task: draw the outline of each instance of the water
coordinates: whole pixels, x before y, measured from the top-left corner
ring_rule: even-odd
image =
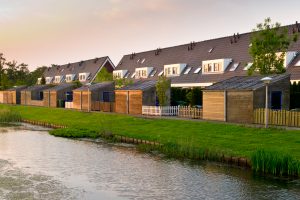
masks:
[[[296,180],[282,180],[254,177],[250,171],[209,163],[195,164],[170,160],[137,152],[134,148],[83,141],[72,140],[50,136],[45,130],[34,130],[30,127],[0,127],[0,199],[106,199],[206,199],[300,199],[300,182]]]

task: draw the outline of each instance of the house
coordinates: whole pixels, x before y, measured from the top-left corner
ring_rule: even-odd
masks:
[[[114,82],[101,82],[103,83],[98,83],[89,85],[85,85],[81,87],[74,90],[73,91],[73,97],[72,108],[75,109],[87,111],[100,111],[112,112],[114,109],[114,92],[115,86]]]
[[[251,45],[251,31],[250,33],[238,34],[238,33],[231,36],[197,42],[193,42],[173,47],[161,48],[144,52],[128,54],[123,56],[113,73],[115,78],[122,78],[136,81],[141,80],[157,80],[159,76],[164,75],[171,79],[171,87],[187,88],[196,87],[200,87],[204,88],[222,80],[237,76],[243,76],[247,75],[247,70],[252,64],[252,59],[249,53],[249,48]],[[288,74],[291,74],[291,82],[296,82],[300,81],[300,38],[297,42],[292,44],[286,53],[285,58],[285,66]],[[289,33],[300,32],[300,24],[297,23],[292,25],[287,26]]]
[[[265,107],[265,99],[266,93],[265,84],[261,80],[263,76],[236,76],[209,86],[204,89],[203,94],[203,119],[213,120],[242,123],[253,123],[253,113],[254,109]],[[289,109],[290,95],[290,74],[284,74],[282,75],[275,75],[269,76],[273,79],[269,85],[268,95],[269,97],[269,103],[268,101],[269,108],[276,109]]]
[[[52,87],[54,86],[50,85],[33,85],[35,86],[31,86],[25,89],[21,90],[21,104],[24,105],[40,106],[44,106],[44,93],[43,91]]]
[[[75,81],[79,81],[83,84],[89,83],[93,82],[96,78],[98,73],[103,69],[105,68],[110,73],[114,70],[115,66],[114,65],[111,61],[109,57],[100,57],[102,58],[97,58],[79,62],[66,64],[64,65],[55,65],[45,70],[44,75],[46,82],[46,84],[55,84],[57,85],[63,83],[70,83]],[[42,78],[38,78],[38,84],[40,84]]]
[[[156,82],[158,81],[152,80],[141,80],[136,82],[131,85],[129,85],[117,90],[115,90],[115,108],[117,113],[136,114],[142,114],[142,106],[154,106],[158,105],[158,102],[156,92]],[[169,90],[167,93],[170,94]]]
[[[73,92],[72,92],[76,87],[77,86],[73,83],[63,83],[53,87],[49,88],[45,90],[43,90],[44,96],[44,106],[49,107],[55,107],[53,108],[60,107],[65,107],[64,104],[65,101],[69,101],[72,100]]]
[[[11,88],[4,91],[2,91],[2,103],[9,104],[20,104],[21,102],[21,90],[25,89],[28,86],[17,86],[12,88]]]

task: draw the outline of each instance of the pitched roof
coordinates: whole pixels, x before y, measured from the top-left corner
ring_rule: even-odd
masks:
[[[118,90],[140,90],[144,91],[152,88],[155,87],[157,81],[153,80],[140,80],[142,81],[138,81],[132,84],[126,86]]]
[[[56,91],[63,90],[68,88],[72,88],[76,86],[75,85],[74,83],[63,83],[61,84],[60,84],[50,88],[48,88],[45,90],[43,91]]]
[[[85,85],[81,87],[74,90],[75,91],[87,91],[89,89],[91,91],[97,90],[111,85],[114,85],[114,82],[104,82],[100,83],[96,83],[89,86]]]
[[[188,67],[193,67],[188,74],[184,74],[185,69],[180,76],[172,77],[172,84],[181,83],[209,83],[221,81],[230,77],[246,75],[247,71],[243,69],[247,63],[252,62],[252,59],[249,53],[249,47],[252,32],[248,33],[240,34],[236,37],[231,36],[197,42],[193,44],[187,44],[165,48],[159,50],[154,50],[133,54],[124,55],[115,70],[126,70],[130,73],[129,78],[135,72],[135,68],[144,67],[152,67],[157,71],[156,74],[148,79],[157,79],[159,72],[164,69],[164,65],[171,64],[185,63]],[[232,61],[227,68],[224,73],[218,74],[202,74],[202,70],[197,74],[193,72],[202,65],[202,61],[218,59],[224,59],[229,57]],[[300,55],[298,55],[287,68],[287,72],[291,73],[291,79],[296,80],[296,79],[300,80],[300,67],[295,67],[293,64],[300,60]],[[289,51],[300,51],[300,38],[298,41],[290,46]],[[296,26],[295,24],[286,26],[291,34]],[[235,71],[230,71],[231,67],[236,63],[240,63],[239,64]]]
[[[87,81],[90,82],[92,78],[94,78],[97,73],[100,69],[101,67],[109,57],[106,56],[106,57],[97,58],[83,61],[61,65],[54,66],[45,70],[44,75],[44,77],[51,77],[60,76],[64,76],[68,74],[73,74],[77,75],[80,73],[90,73],[90,80]]]
[[[214,84],[205,88],[205,90],[255,90],[259,88],[264,87],[265,85],[261,79],[265,76],[236,76]],[[276,83],[276,82],[286,78],[289,78],[290,75],[284,74],[280,74],[282,75],[274,75],[268,76],[272,78],[270,84]]]

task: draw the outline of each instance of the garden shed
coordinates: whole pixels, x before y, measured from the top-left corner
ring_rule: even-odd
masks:
[[[73,99],[73,93],[72,91],[76,88],[75,84],[71,83],[63,83],[61,84],[51,88],[49,88],[43,91],[44,95],[44,106],[49,107],[65,107],[65,102],[68,101],[72,101]]]
[[[156,82],[158,81],[153,80],[149,80],[145,81],[138,81],[135,83],[124,87],[115,91],[115,97],[116,111],[117,113],[136,114],[142,114],[142,107],[143,105],[150,106],[154,106],[158,105],[158,103],[156,93]]]
[[[203,119],[242,123],[253,123],[254,109],[265,107],[265,84],[261,80],[263,76],[237,76],[217,83],[204,89],[203,94]],[[271,75],[272,80],[269,85],[268,95],[269,99],[269,109],[289,109],[290,95],[290,75],[285,74],[283,75]]]
[[[7,90],[3,91],[3,103],[8,104],[20,104],[21,102],[21,90],[25,89],[28,86],[17,86],[12,88],[11,88]]]
[[[81,87],[74,90],[73,91],[73,103],[72,108],[80,110],[89,111],[101,111],[110,112],[114,111],[114,92],[115,86],[114,82],[101,82],[103,83],[98,83],[90,85],[85,85]]]
[[[31,86],[25,89],[21,90],[21,104],[24,105],[42,106],[44,106],[44,95],[43,91],[54,86],[49,85],[33,85],[35,86]]]

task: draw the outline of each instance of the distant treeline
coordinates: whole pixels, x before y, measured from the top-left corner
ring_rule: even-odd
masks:
[[[36,84],[38,78],[41,77],[47,67],[43,66],[44,67],[39,67],[33,71],[31,72],[29,71],[28,66],[27,64],[22,63],[20,64],[15,61],[8,61],[1,52],[0,55],[0,90],[1,90],[13,87],[13,86],[28,85],[28,86]]]

